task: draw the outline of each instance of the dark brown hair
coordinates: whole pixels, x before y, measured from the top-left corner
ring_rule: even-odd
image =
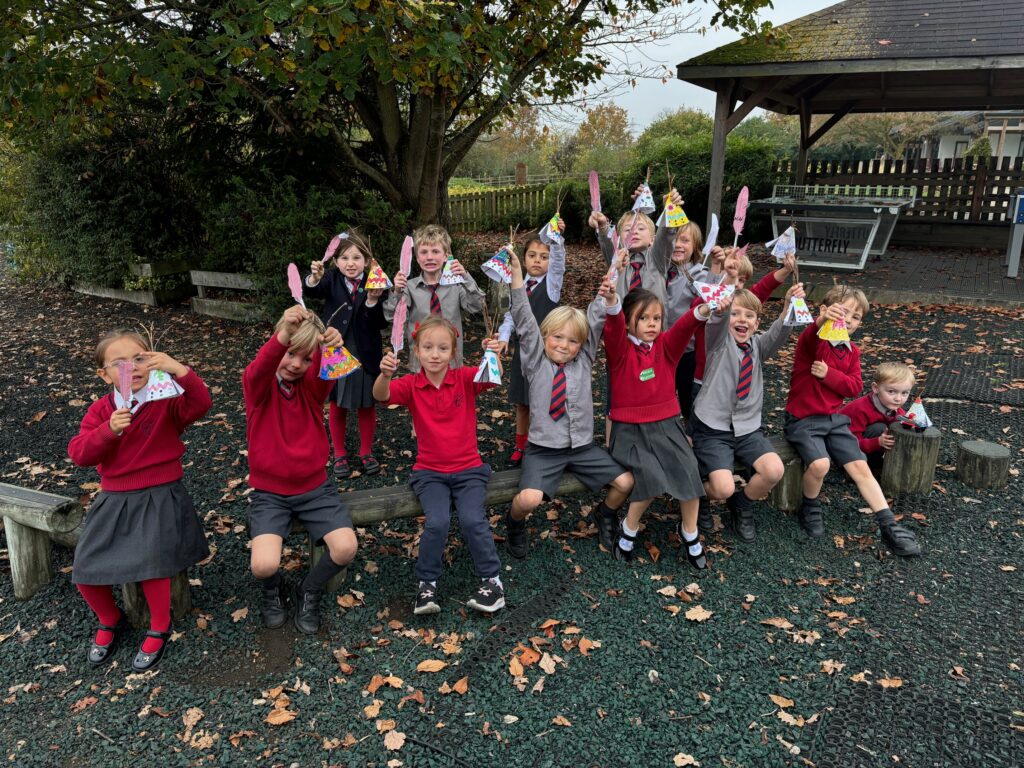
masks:
[[[658,296],[647,289],[637,288],[628,293],[622,303],[622,310],[626,319],[627,329],[632,323],[634,318],[640,314],[650,306],[655,303],[662,308],[663,319],[665,311],[664,304]]]

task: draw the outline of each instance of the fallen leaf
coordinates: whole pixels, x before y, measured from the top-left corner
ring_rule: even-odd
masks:
[[[511,675],[515,677],[521,677],[524,673],[524,669],[521,663],[517,657],[513,655],[510,661],[508,670]]]
[[[87,696],[75,702],[71,707],[71,712],[80,712],[89,707],[97,703],[98,699],[94,696]]]
[[[397,725],[396,721],[392,719],[383,719],[376,721],[375,725],[379,733],[383,733],[394,730]]]
[[[452,690],[460,695],[466,694],[468,690],[468,676],[465,676],[457,681],[452,687]]]
[[[444,669],[448,666],[447,662],[440,660],[426,660],[419,663],[416,668],[416,672],[426,672],[431,673],[438,672]]]
[[[686,611],[685,616],[689,621],[701,622],[705,621],[713,615],[713,612],[706,609],[699,605],[696,605]]]
[[[775,713],[779,719],[788,724],[798,727],[803,727],[805,723],[804,718],[800,715],[795,716],[783,710],[779,710]]]
[[[657,563],[660,557],[660,549],[649,540],[645,542],[646,548],[650,557],[651,557],[652,563]]]
[[[549,629],[562,623],[561,621],[554,619],[546,619],[537,629],[544,630]]]
[[[199,708],[194,707],[188,709],[182,717],[183,723],[186,729],[192,729],[204,716],[204,712]]]
[[[376,718],[384,701],[374,699],[372,703],[363,708],[364,716],[368,719]]]
[[[902,687],[903,683],[902,678],[883,678],[878,680],[878,684],[885,689]]]
[[[675,597],[677,592],[676,587],[669,585],[656,590],[657,593],[668,597]]]
[[[780,617],[772,617],[759,622],[762,624],[785,630],[793,628],[793,625],[787,619]]]
[[[693,766],[698,767],[702,764],[691,755],[683,753],[678,753],[673,758],[673,765],[682,768],[688,766]]]
[[[561,715],[557,715],[551,720],[552,724],[558,725],[564,727],[571,727],[572,723],[568,719]]]
[[[248,607],[243,607],[231,613],[231,617],[234,623],[236,623],[242,620],[247,617],[248,613]]]
[[[400,750],[404,745],[406,740],[406,736],[404,733],[394,730],[390,730],[384,736],[384,745],[387,750],[395,751]]]
[[[248,738],[256,735],[254,731],[248,730],[245,730],[229,735],[228,740],[235,747],[239,749],[242,738]]]
[[[774,694],[770,694],[769,697],[776,705],[782,708],[786,708],[791,707],[795,704],[794,700],[778,695]]]
[[[1008,572],[1013,572],[1017,570],[1015,566],[1011,565],[1000,565],[999,567],[1001,571]]]
[[[676,605],[665,605],[661,607],[667,611],[676,616],[681,610],[680,606]]]
[[[852,675],[849,679],[854,682],[861,683],[868,683],[866,676],[870,672],[865,671]]]
[[[264,720],[269,724],[276,726],[287,723],[295,719],[298,713],[296,711],[284,709],[273,709]]]
[[[849,596],[833,596],[832,599],[837,603],[841,605],[848,605],[856,602],[856,598]]]
[[[593,642],[585,637],[580,639],[578,647],[581,654],[588,657],[590,651],[594,646]]]
[[[830,675],[845,668],[846,664],[830,659],[821,661],[821,670],[827,674]]]
[[[550,675],[555,673],[556,669],[556,665],[554,660],[549,653],[544,653],[540,661],[539,666],[545,673]]]

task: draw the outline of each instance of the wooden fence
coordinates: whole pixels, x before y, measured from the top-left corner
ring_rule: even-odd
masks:
[[[1024,186],[1024,157],[980,160],[965,158],[938,160],[919,160],[908,163],[890,160],[862,162],[810,163],[805,183],[873,185],[877,184],[912,186],[917,187],[917,202],[913,208],[904,210],[900,221],[961,222],[998,225],[1008,223],[1010,199],[1017,188]],[[782,162],[777,171],[793,178],[792,163]]]
[[[515,215],[521,215],[531,219],[543,214],[546,209],[545,184],[515,187],[477,192],[452,194],[449,198],[451,214],[452,229],[457,232],[479,231],[503,224],[503,219]]]

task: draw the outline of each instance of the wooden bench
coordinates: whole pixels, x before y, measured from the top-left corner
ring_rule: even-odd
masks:
[[[249,322],[261,319],[261,307],[257,304],[227,299],[214,299],[207,295],[210,288],[234,291],[242,293],[251,292],[255,286],[251,277],[245,274],[190,270],[191,281],[198,295],[191,300],[194,313],[244,322]]]
[[[3,518],[15,596],[19,600],[29,599],[53,579],[52,544],[57,543],[72,548],[77,544],[84,518],[84,509],[76,499],[0,483],[0,514]],[[149,626],[148,607],[139,584],[124,584],[122,588],[126,616],[136,626]],[[172,578],[172,611],[175,618],[180,618],[191,611],[191,597],[187,573],[183,572]]]

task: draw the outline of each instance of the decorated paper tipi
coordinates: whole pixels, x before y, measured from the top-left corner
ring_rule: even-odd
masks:
[[[731,284],[719,284],[699,283],[697,285],[700,298],[708,305],[711,310],[717,310],[722,300],[732,295],[735,290],[735,286]]]
[[[481,269],[487,277],[499,283],[510,284],[512,275],[511,268],[511,258],[507,247],[503,247],[496,253],[481,265]]]
[[[830,342],[850,342],[850,337],[844,321],[842,319],[836,320],[827,319],[822,325],[818,333],[819,338],[823,339]]]
[[[924,408],[921,398],[919,397],[915,399],[913,404],[906,414],[898,418],[899,423],[912,428],[916,430],[921,431],[933,425]]]
[[[636,199],[633,206],[632,211],[646,214],[650,214],[654,212],[656,208],[651,190],[648,184],[644,182],[641,192]]]
[[[158,370],[152,370],[147,383],[146,400],[148,402],[172,398],[182,395],[184,390],[169,373]]]
[[[560,227],[561,227],[562,221],[558,212],[556,212],[549,221],[545,228],[547,232],[547,237],[550,242],[561,242],[563,238]]]
[[[682,207],[675,204],[671,199],[671,194],[664,196],[664,207],[661,215],[657,223],[659,227],[666,226],[670,228],[678,228],[686,225],[689,221]]]
[[[343,346],[326,346],[322,347],[322,357],[319,377],[324,380],[334,380],[342,378],[350,374],[360,367],[360,362]]]
[[[461,275],[456,275],[452,273],[451,266],[453,259],[448,259],[445,263],[439,281],[439,285],[453,285],[460,284],[465,282],[465,277]]]
[[[796,253],[796,233],[794,228],[790,226],[780,235],[775,239],[767,243],[766,246],[779,263],[783,262],[787,255]]]
[[[814,320],[813,316],[804,299],[795,296],[791,298],[788,310],[783,322],[787,326],[798,326],[811,324]]]
[[[365,290],[388,290],[394,285],[377,262],[373,261],[366,280],[365,285]]]
[[[484,353],[483,359],[479,366],[476,374],[474,378],[474,382],[481,383],[486,383],[501,384],[501,379],[499,362],[497,356],[493,350],[487,349]]]

